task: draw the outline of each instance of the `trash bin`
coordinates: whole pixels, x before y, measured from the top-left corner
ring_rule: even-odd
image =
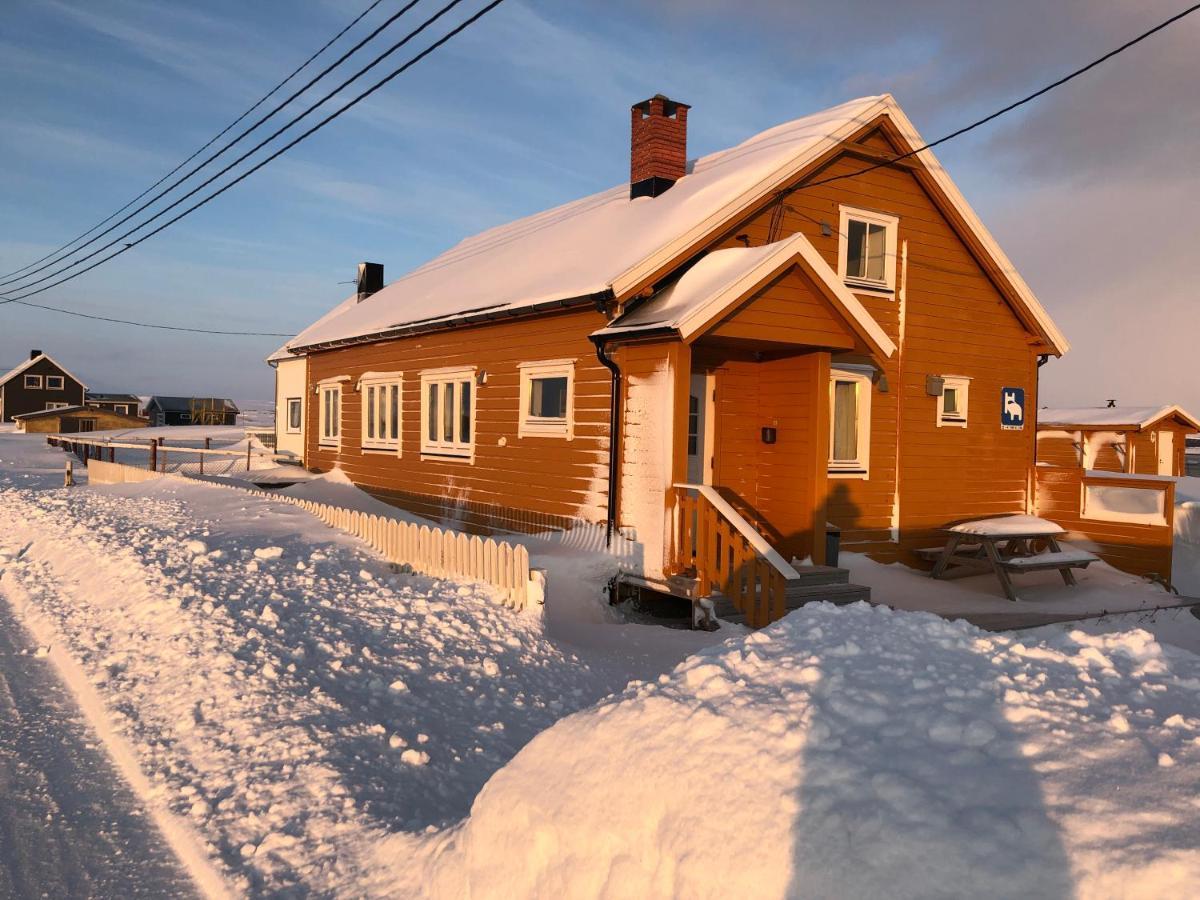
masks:
[[[827,523],[826,530],[826,557],[825,564],[829,566],[838,566],[839,555],[840,551],[840,528],[830,523]]]

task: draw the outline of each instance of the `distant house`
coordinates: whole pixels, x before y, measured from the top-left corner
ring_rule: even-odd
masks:
[[[96,408],[105,409],[125,415],[141,415],[141,402],[136,395],[128,394],[120,394],[98,393],[87,391],[85,399],[85,405]]]
[[[219,398],[178,397],[153,395],[145,405],[145,413],[152,426],[225,425],[234,425],[240,411],[231,399]]]
[[[143,428],[149,424],[145,419],[91,406],[78,405],[21,414],[14,418],[18,432],[29,433],[68,434],[117,429]]]
[[[40,350],[31,350],[28,360],[0,376],[0,422],[10,422],[22,414],[83,404],[86,386],[65,368]]]
[[[1200,431],[1200,421],[1177,405],[1155,407],[1138,406],[1120,407],[1048,408],[1038,410],[1037,459],[1039,463],[1106,471],[1174,476],[1186,475],[1185,455],[1187,435]]]

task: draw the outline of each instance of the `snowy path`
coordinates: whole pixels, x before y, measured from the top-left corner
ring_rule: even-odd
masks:
[[[80,715],[75,702],[4,602],[0,598],[0,897],[195,897],[189,879],[131,791],[117,773]]]

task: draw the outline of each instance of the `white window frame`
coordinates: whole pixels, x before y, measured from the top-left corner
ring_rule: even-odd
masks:
[[[129,404],[114,404],[113,411],[116,413],[124,415],[131,415],[129,408]]]
[[[522,363],[518,367],[520,374],[520,406],[518,412],[518,437],[553,437],[574,440],[574,402],[575,358]],[[566,414],[564,418],[535,416],[530,413],[533,383],[537,379],[563,377],[567,380]]]
[[[303,397],[290,397],[285,399],[285,433],[292,434],[299,434],[303,432],[304,414]],[[299,408],[299,425],[294,427],[292,425],[291,414],[292,404],[296,404]]]
[[[361,396],[360,417],[361,447],[366,451],[382,451],[402,455],[403,401],[403,373],[385,373],[367,372],[359,379],[358,388]],[[381,389],[385,391],[394,386],[397,392],[397,409],[396,438],[373,436],[368,436],[368,400],[373,392]],[[386,426],[392,423],[383,423],[385,432],[389,430]],[[391,407],[384,407],[390,412]]]
[[[23,384],[26,389],[43,389],[43,376],[36,374],[25,374]]]
[[[871,399],[873,380],[872,372],[854,368],[831,367],[829,386],[829,418],[828,477],[867,480],[869,476],[870,460]],[[855,460],[833,460],[835,417],[835,384],[840,381],[852,381],[858,386],[857,395],[857,451]]]
[[[47,375],[45,378],[45,388],[48,390],[56,390],[60,391],[65,390],[65,376],[59,375]],[[57,386],[52,382],[57,381]]]
[[[318,446],[325,448],[341,448],[342,422],[344,410],[342,391],[343,383],[350,380],[348,375],[344,375],[321,380],[316,384],[315,391],[318,397]],[[336,393],[337,416],[332,422],[334,433],[326,434],[326,416],[329,400]]]
[[[942,393],[937,396],[937,416],[936,423],[938,427],[952,427],[967,428],[969,418],[969,389],[972,378],[966,376],[944,375],[940,376],[943,381]],[[945,390],[948,387],[953,389],[958,393],[961,418],[948,418],[945,413]]]
[[[474,462],[474,456],[477,431],[476,425],[479,401],[476,376],[476,367],[451,367],[421,371],[420,376],[421,399],[420,404],[421,415],[419,424],[421,440],[420,444],[422,458],[441,459]],[[452,416],[454,440],[448,441],[442,439],[430,440],[428,430],[430,385],[438,385],[438,423],[443,421],[443,403],[447,384],[458,384],[468,382],[472,391],[469,422],[470,432],[470,441],[461,441],[461,389],[454,389],[454,404]],[[438,435],[445,433],[439,428]]]
[[[876,211],[847,206],[840,206],[838,277],[851,288],[864,288],[868,290],[895,294],[899,217]],[[884,280],[880,281],[847,274],[849,224],[851,220],[885,226],[885,238]]]
[[[54,410],[68,408],[71,404],[65,402],[55,401],[48,401],[45,405],[45,410]]]

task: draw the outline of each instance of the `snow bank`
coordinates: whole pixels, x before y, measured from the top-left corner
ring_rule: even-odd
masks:
[[[380,859],[391,863],[390,884],[401,895],[444,897],[949,897],[1114,897],[1185,896],[1200,882],[1198,783],[1200,660],[1163,648],[1142,630],[1094,637],[1075,630],[1039,640],[986,634],[966,624],[861,605],[809,607],[756,634],[695,655],[656,683],[632,686],[622,696],[566,719],[537,738],[487,784],[463,827],[421,843],[411,837],[393,838]]]
[[[1176,478],[1176,487],[1173,531],[1172,584],[1179,593],[1191,597],[1200,597],[1200,478],[1192,477]]]

